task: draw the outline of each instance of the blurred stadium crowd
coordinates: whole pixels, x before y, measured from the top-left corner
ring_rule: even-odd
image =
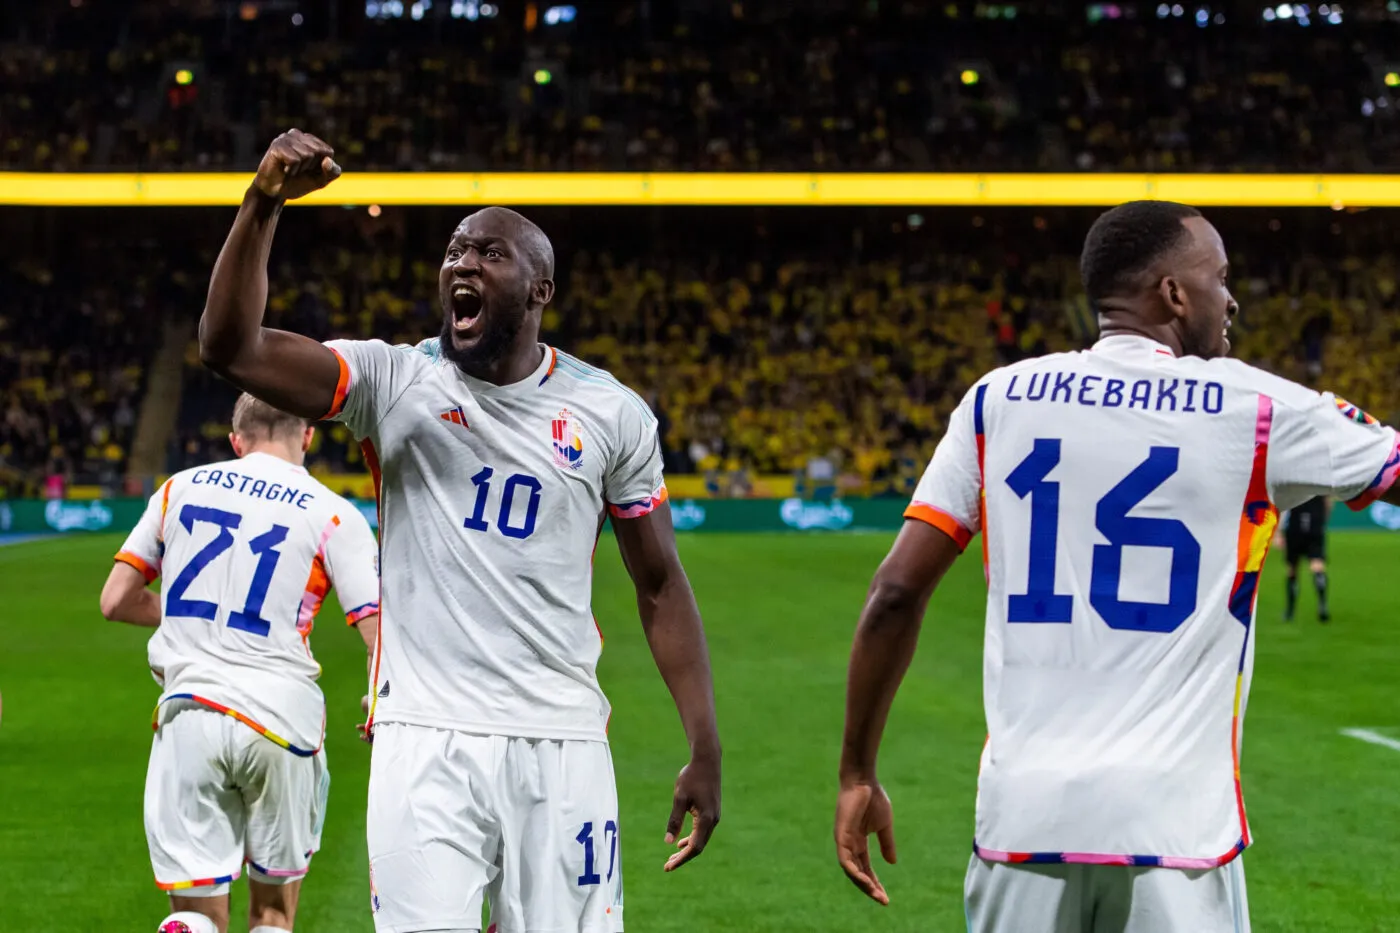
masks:
[[[774,169],[1361,170],[1395,165],[1400,147],[1400,6],[914,3],[895,0],[814,0],[798,15],[778,0],[613,0],[562,6],[465,0],[63,2],[0,8],[0,168],[44,170],[250,168],[275,132],[298,124],[331,140],[348,169]],[[1095,210],[729,209],[531,210],[557,244],[559,292],[544,321],[546,338],[642,389],[659,418],[669,471],[703,474],[712,495],[760,494],[758,476],[793,475],[805,493],[909,494],[961,391],[993,364],[1088,344],[1094,328],[1078,285],[1076,253]],[[199,366],[190,337],[229,211],[5,208],[0,254],[0,493],[58,495],[68,484],[122,485],[147,403],[172,404],[173,437],[147,466],[153,473],[223,456],[232,390]],[[1236,354],[1298,379],[1326,384],[1382,417],[1400,416],[1400,394],[1390,377],[1400,362],[1400,271],[1380,213],[1212,211],[1235,261]],[[460,213],[438,208],[290,211],[275,249],[270,322],[317,337],[351,336],[413,343],[439,331],[434,279],[443,244]],[[340,426],[321,431],[310,463],[323,472],[363,472],[358,447]],[[157,355],[173,353],[179,404],[149,389]]]
[[[778,0],[574,0],[573,4],[463,0],[291,0],[239,3],[204,0],[150,0],[129,4],[53,0],[0,10],[6,40],[0,62],[0,166],[39,170],[252,168],[268,139],[292,125],[335,140],[348,167],[394,170],[1365,170],[1396,167],[1400,148],[1400,4],[1149,3],[914,2],[910,0],[818,0],[796,5]]]
[[[962,391],[986,369],[1023,356],[1087,345],[1094,327],[1077,284],[1077,250],[1094,210],[944,210],[928,216],[890,210],[823,210],[554,209],[531,212],[554,237],[560,254],[557,300],[545,311],[545,339],[606,368],[643,391],[659,417],[669,471],[703,473],[714,495],[750,495],[759,474],[796,474],[806,493],[908,494]],[[95,226],[109,211],[23,212],[36,226],[7,246],[2,289],[20,300],[0,307],[0,480],[11,494],[37,494],[64,481],[116,484],[125,471],[135,421],[163,321],[196,319],[228,211],[143,211],[122,228]],[[1238,355],[1300,380],[1325,384],[1384,418],[1400,414],[1400,393],[1391,377],[1400,359],[1400,274],[1381,215],[1369,213],[1215,211],[1236,266],[1233,287],[1244,309],[1232,337]],[[443,242],[459,218],[451,209],[293,211],[285,217],[274,254],[270,322],[320,338],[346,335],[415,343],[441,328],[434,281]],[[174,469],[227,455],[226,431],[234,391],[203,369],[188,345],[177,425],[163,468]],[[342,427],[326,425],[309,462],[317,471],[364,472],[357,445]]]

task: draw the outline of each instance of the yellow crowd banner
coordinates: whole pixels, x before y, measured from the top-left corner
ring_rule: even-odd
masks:
[[[358,173],[351,171],[329,187],[295,203],[321,205],[593,205],[988,206],[1104,206],[1142,198],[1174,200],[1204,207],[1309,207],[1352,208],[1400,206],[1400,176],[1297,174],[1080,174],[954,173],[949,174],[853,173]],[[238,204],[251,179],[249,173],[0,173],[0,204],[39,206],[213,206]]]

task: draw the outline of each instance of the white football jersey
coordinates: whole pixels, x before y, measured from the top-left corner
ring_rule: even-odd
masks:
[[[332,414],[361,439],[378,487],[383,573],[381,625],[371,720],[403,722],[477,733],[538,738],[604,740],[610,707],[595,678],[603,637],[591,613],[592,558],[606,513],[639,518],[666,500],[656,420],[643,400],[608,374],[546,346],[538,370],[516,384],[498,386],[468,376],[441,355],[437,337],[412,346],[372,341],[330,341],[343,366]]]
[[[962,400],[905,514],[936,526],[964,545],[981,530],[988,585],[984,667],[984,701],[988,735],[979,774],[975,843],[978,855],[992,861],[1118,864],[1204,869],[1227,863],[1251,842],[1239,780],[1240,742],[1253,662],[1252,626],[1258,579],[1279,511],[1326,493],[1360,507],[1384,493],[1400,471],[1395,432],[1348,404],[1230,359],[1175,358],[1166,347],[1141,337],[1102,338],[1091,351],[1051,355],[999,369],[983,377]]]
[[[149,664],[163,690],[156,720],[168,699],[191,699],[233,716],[298,755],[312,755],[324,742],[324,698],[315,682],[321,672],[307,642],[324,596],[333,584],[351,625],[379,609],[377,543],[363,515],[354,506],[322,485],[302,468],[269,454],[253,453],[245,457],[176,473],[156,493],[115,559],[141,570],[148,582],[161,575],[162,622],[148,644]]]

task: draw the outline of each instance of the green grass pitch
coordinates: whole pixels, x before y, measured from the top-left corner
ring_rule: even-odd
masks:
[[[711,535],[684,536],[680,546],[707,622],[726,758],[723,823],[704,857],[673,876],[661,873],[671,784],[686,755],[680,725],[641,636],[630,586],[609,541],[599,549],[594,607],[607,638],[600,674],[615,706],[611,734],[620,786],[628,927],[635,933],[675,931],[957,931],[964,928],[960,889],[970,847],[976,762],[982,739],[980,664],[983,587],[977,556],[962,558],[933,602],[916,660],[895,707],[880,770],[895,804],[900,864],[878,868],[894,900],[885,910],[861,898],[835,865],[830,836],[847,651],[866,585],[891,540],[885,535]],[[167,902],[152,884],[142,831],[141,800],[155,687],[145,668],[144,631],[102,621],[96,599],[118,536],[53,539],[0,548],[0,680],[5,710],[0,740],[0,931],[152,931]],[[1340,736],[1341,727],[1365,727],[1400,736],[1400,638],[1390,577],[1400,560],[1400,537],[1377,533],[1333,537],[1333,625],[1323,628],[1311,620],[1312,595],[1305,581],[1300,623],[1281,624],[1281,562],[1271,559],[1259,609],[1256,675],[1243,754],[1246,797],[1257,842],[1246,857],[1254,929],[1260,933],[1400,930],[1400,752]],[[363,674],[361,646],[329,604],[313,639],[330,707],[328,753],[334,779],[324,841],[304,888],[299,931],[370,932],[363,812],[369,750],[353,738]],[[242,883],[235,888],[233,930],[244,929]]]

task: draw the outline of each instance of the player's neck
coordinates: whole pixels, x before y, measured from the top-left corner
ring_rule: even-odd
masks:
[[[1100,316],[1099,339],[1121,336],[1130,336],[1143,338],[1157,342],[1171,350],[1176,357],[1184,356],[1179,338],[1170,327],[1156,327],[1118,319],[1110,320]]]
[[[477,365],[469,366],[458,363],[459,368],[465,373],[473,378],[499,386],[512,385],[525,379],[537,369],[543,361],[544,349],[536,339],[532,339],[524,346],[515,348],[502,359],[488,365]]]
[[[260,453],[275,457],[296,466],[303,466],[305,453],[298,445],[295,449],[292,445],[273,442],[265,442],[250,447],[243,452],[242,457],[246,457],[255,453]]]

